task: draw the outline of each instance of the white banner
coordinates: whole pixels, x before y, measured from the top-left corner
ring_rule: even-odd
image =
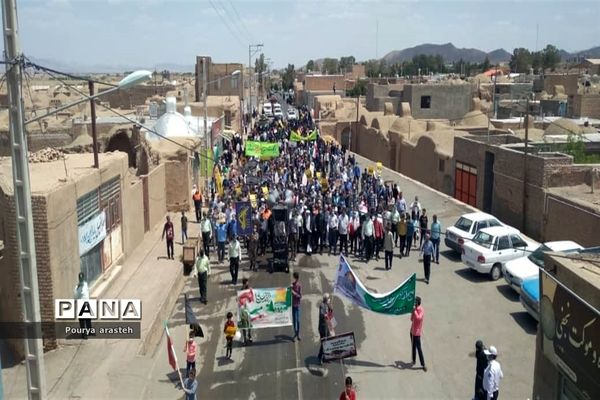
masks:
[[[104,210],[102,212],[89,221],[78,227],[79,243],[79,252],[80,256],[86,253],[102,241],[107,236],[106,225],[106,215]]]

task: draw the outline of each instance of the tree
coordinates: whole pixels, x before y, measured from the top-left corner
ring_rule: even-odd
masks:
[[[480,66],[479,66],[482,72],[484,72],[490,69],[491,65],[489,58],[486,56],[484,60]]]
[[[352,89],[346,90],[346,96],[350,97],[365,96],[367,95],[367,85],[366,81],[358,79]]]
[[[543,54],[542,58],[543,60],[542,64],[544,69],[548,69],[555,70],[556,66],[560,63],[561,59],[559,51],[555,46],[548,44],[542,52]]]
[[[284,90],[286,90],[293,89],[295,77],[295,68],[293,64],[288,64],[287,68],[283,71],[282,78],[282,86]]]
[[[306,70],[309,71],[314,71],[315,67],[315,63],[314,60],[310,59],[306,65]]]
[[[323,62],[322,71],[326,74],[337,74],[339,70],[339,62],[337,59],[329,58],[325,58]]]
[[[530,68],[532,67],[533,59],[532,55],[528,49],[522,48],[515,48],[511,57],[509,64],[512,72],[519,73],[528,73]]]
[[[354,56],[349,56],[345,57],[341,57],[339,61],[339,68],[344,72],[349,72],[353,69],[352,68],[356,61]]]

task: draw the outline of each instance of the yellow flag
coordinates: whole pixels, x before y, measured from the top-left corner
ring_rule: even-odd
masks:
[[[262,191],[265,197],[267,197],[269,195],[269,191],[267,187],[263,186],[262,189]]]
[[[253,208],[257,208],[257,199],[256,194],[250,194],[249,197],[251,204]]]
[[[382,162],[377,162],[377,168],[378,170],[382,170],[383,167]]]
[[[318,180],[319,179],[321,178],[321,172],[316,172],[316,176]]]

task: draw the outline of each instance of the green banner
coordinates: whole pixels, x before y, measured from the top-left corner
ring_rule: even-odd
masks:
[[[410,313],[414,309],[416,284],[416,274],[413,274],[402,283],[395,289],[387,293],[382,294],[376,293],[370,293],[352,270],[345,258],[341,256],[336,278],[335,287],[335,292],[343,295],[359,306],[379,313],[391,315],[398,315]]]
[[[318,134],[317,130],[316,129],[312,131],[311,131],[309,135],[307,136],[303,136],[297,132],[296,131],[292,131],[290,135],[290,141],[296,142],[305,141],[313,141],[317,140]]]
[[[249,157],[260,157],[261,153],[261,151],[260,142],[254,141],[246,141],[245,146],[245,155]]]
[[[264,142],[252,141],[246,141],[245,155],[249,157],[258,157],[262,159],[268,159],[273,158],[279,156],[279,144],[277,143]]]

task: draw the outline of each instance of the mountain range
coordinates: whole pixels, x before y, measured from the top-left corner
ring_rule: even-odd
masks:
[[[47,59],[32,57],[28,57],[32,62],[40,65],[46,67],[64,72],[84,74],[89,73],[122,73],[126,71],[131,71],[143,69],[153,71],[161,71],[166,70],[177,73],[186,72],[194,72],[194,65],[185,65],[170,63],[158,63],[154,65],[149,65],[145,66],[141,65],[117,64],[94,64],[74,63],[53,59]]]
[[[477,63],[483,62],[487,56],[491,64],[495,64],[508,62],[511,57],[511,53],[503,49],[499,49],[488,52],[472,48],[457,48],[450,42],[445,44],[423,44],[413,47],[400,50],[394,50],[385,55],[382,59],[389,64],[399,63],[403,61],[407,61],[418,55],[441,55],[446,63],[459,62],[461,59],[466,62]],[[563,50],[559,50],[562,60],[568,60],[578,57],[595,58],[600,58],[600,45],[589,49],[576,52],[570,52]]]

